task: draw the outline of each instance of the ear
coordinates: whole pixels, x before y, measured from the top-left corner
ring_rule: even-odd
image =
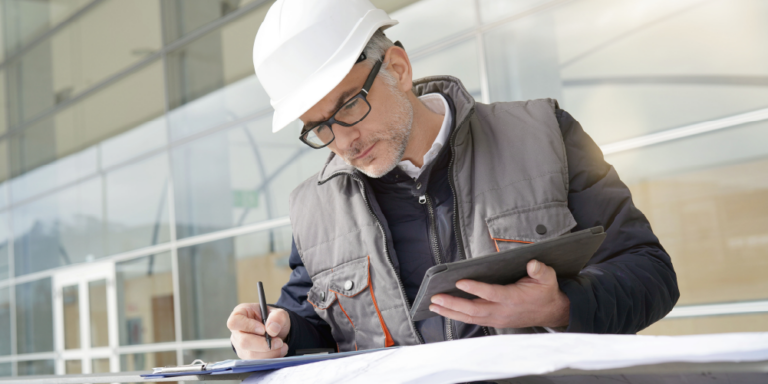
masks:
[[[410,92],[412,88],[412,67],[408,56],[404,49],[398,46],[392,46],[386,51],[383,62],[387,63],[387,69],[398,81],[398,88],[403,92]]]

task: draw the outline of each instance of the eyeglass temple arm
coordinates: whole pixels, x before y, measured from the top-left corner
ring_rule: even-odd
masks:
[[[371,87],[380,68],[382,64],[382,60],[377,60],[372,69],[362,89],[365,93],[367,95],[369,90]]]

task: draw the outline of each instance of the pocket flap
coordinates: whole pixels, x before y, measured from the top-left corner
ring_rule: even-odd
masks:
[[[486,219],[491,237],[495,240],[500,240],[526,242],[535,242],[559,236],[570,231],[577,224],[565,203],[549,203],[541,205],[507,212],[490,217]]]
[[[368,256],[349,262],[345,263],[333,268],[333,276],[330,283],[330,289],[338,294],[350,297],[356,295],[368,287],[369,277],[369,257]]]
[[[328,270],[316,275],[313,279],[313,285],[307,295],[307,300],[316,308],[324,310],[333,304],[336,299],[336,294],[330,290],[330,283],[332,276],[332,271]]]

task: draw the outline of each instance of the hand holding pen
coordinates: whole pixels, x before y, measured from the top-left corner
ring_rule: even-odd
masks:
[[[231,341],[240,359],[262,359],[282,357],[288,353],[288,346],[283,341],[288,334],[291,326],[288,314],[285,310],[266,306],[265,310],[268,314],[263,322],[262,309],[260,303],[246,303],[236,306],[226,323],[231,332]],[[267,303],[264,299],[260,298],[261,303]],[[268,344],[266,336],[271,338]]]

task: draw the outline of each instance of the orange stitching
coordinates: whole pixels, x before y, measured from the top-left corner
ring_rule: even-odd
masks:
[[[340,300],[338,303],[342,311],[348,319],[349,321],[352,325],[354,328],[354,324],[351,319],[346,312],[341,304]]]
[[[373,303],[377,313],[383,330],[385,335],[385,347],[389,347],[395,344],[391,335],[384,321],[381,313],[378,307],[377,303],[372,286],[370,270],[370,257],[368,254],[368,288],[370,291]]]

